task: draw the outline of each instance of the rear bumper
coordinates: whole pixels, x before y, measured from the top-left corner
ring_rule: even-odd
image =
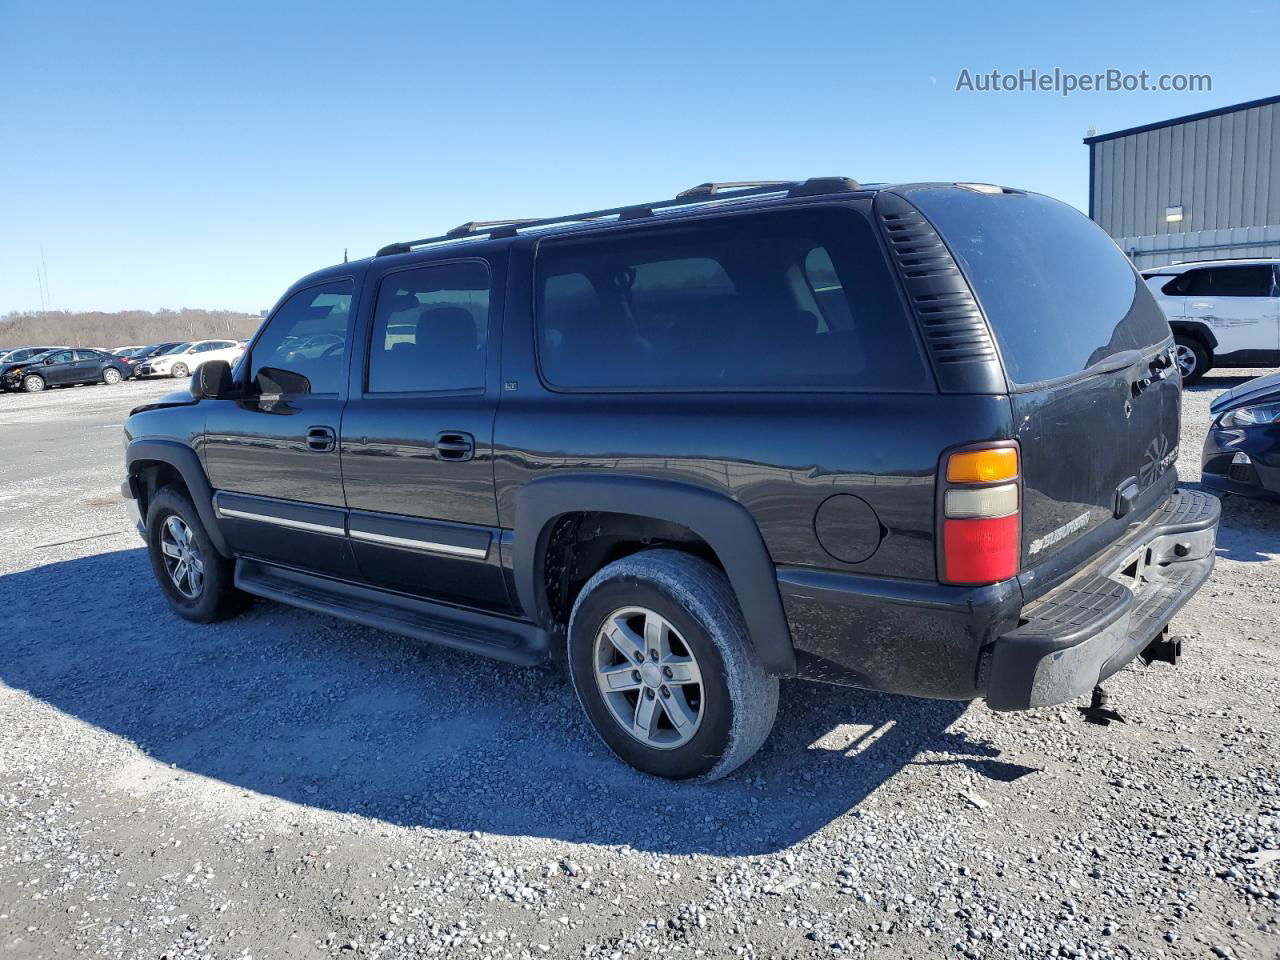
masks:
[[[994,710],[1015,710],[1052,705],[1081,696],[1134,659],[1155,638],[1209,576],[1213,568],[1220,504],[1214,496],[1194,491],[1177,491],[1147,520],[1086,569],[1023,609],[1018,626],[995,640],[987,673],[986,702]]]
[[[1141,652],[1208,577],[1213,565],[1219,505],[1215,497],[1192,491],[1175,491],[1147,518],[1070,579],[1030,604],[1025,602],[1017,579],[981,587],[957,587],[929,581],[908,581],[806,568],[778,567],[777,576],[801,677],[913,696],[955,700],[985,699],[996,710],[1015,710],[1061,702],[1086,693]]]

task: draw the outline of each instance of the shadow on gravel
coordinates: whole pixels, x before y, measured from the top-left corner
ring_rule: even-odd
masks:
[[[586,726],[564,672],[554,668],[520,669],[263,602],[227,624],[190,626],[170,613],[154,583],[142,548],[62,562],[0,577],[0,602],[5,631],[0,680],[80,720],[125,738],[162,763],[286,801],[405,825],[620,845],[667,853],[758,854],[782,850],[857,807],[869,794],[907,765],[967,764],[984,777],[1012,781],[1032,769],[998,760],[996,750],[948,730],[967,704],[905,699],[815,684],[785,683],[776,731],[757,758],[727,781],[707,786],[677,785],[645,777],[613,759]],[[234,819],[230,798],[212,791],[208,800]]]
[[[1247,563],[1272,562],[1280,552],[1280,504],[1212,491],[1222,501],[1222,514],[1217,537],[1217,552],[1219,557]]]

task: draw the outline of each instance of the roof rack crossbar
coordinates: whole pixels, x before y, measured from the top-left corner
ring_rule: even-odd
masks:
[[[606,219],[631,220],[651,216],[661,210],[774,194],[802,196],[855,191],[861,189],[856,181],[847,178],[825,177],[798,181],[748,181],[733,183],[708,183],[683,191],[674,198],[648,203],[629,205],[561,216],[490,221],[471,221],[454,228],[440,236],[390,244],[378,250],[376,257],[405,253],[421,246],[478,237],[510,237],[525,229],[572,224]]]

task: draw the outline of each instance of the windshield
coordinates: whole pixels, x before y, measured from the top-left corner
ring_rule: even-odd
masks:
[[[191,342],[186,342],[177,345],[168,350],[162,351],[162,355],[168,355],[180,353],[184,351],[191,346]]]
[[[54,350],[47,350],[35,354],[27,358],[24,362],[34,362],[41,361],[52,354]]]

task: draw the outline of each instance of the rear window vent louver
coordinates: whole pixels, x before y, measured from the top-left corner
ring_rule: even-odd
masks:
[[[925,217],[900,196],[882,192],[876,199],[876,213],[943,392],[1000,392],[1005,385],[988,325],[964,277],[945,243]]]

